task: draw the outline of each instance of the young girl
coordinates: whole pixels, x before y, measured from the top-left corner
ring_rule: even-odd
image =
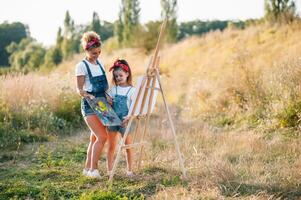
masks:
[[[132,85],[132,76],[131,71],[129,65],[126,60],[121,60],[117,59],[112,66],[109,71],[113,71],[113,76],[112,81],[114,85],[109,91],[109,95],[112,99],[111,103],[114,110],[121,120],[123,120],[121,126],[108,126],[108,137],[109,147],[107,156],[108,172],[110,174],[113,166],[113,162],[114,154],[116,146],[116,136],[118,131],[122,136],[125,132],[128,120],[126,117],[129,111],[130,106],[133,100],[133,95],[136,89]],[[132,168],[133,162],[133,154],[132,149],[126,149],[127,159],[127,176],[133,176]],[[127,145],[132,143],[131,135],[128,135],[125,141],[126,146]]]

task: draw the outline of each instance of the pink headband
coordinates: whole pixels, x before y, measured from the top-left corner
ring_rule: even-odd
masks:
[[[110,67],[109,71],[113,71],[112,70],[119,67],[123,69],[124,71],[129,72],[129,66],[125,64],[121,63],[119,59],[117,59],[114,63],[112,67]]]
[[[100,41],[96,38],[94,38],[88,42],[85,47],[85,50],[87,50],[91,48],[91,47],[95,45],[96,46],[100,46]]]

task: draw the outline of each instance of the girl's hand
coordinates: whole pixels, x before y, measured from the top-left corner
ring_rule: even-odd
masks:
[[[125,117],[122,122],[121,126],[124,127],[126,127],[128,123],[130,118],[129,117]]]
[[[112,106],[113,102],[113,99],[108,95],[106,95],[106,98],[109,104]]]

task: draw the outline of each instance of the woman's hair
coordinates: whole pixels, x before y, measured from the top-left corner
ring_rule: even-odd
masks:
[[[123,59],[117,59],[114,63],[112,67],[108,70],[111,71],[113,70],[112,83],[112,84],[117,85],[116,82],[114,75],[114,72],[119,70],[123,70],[123,71],[128,73],[127,82],[128,84],[132,86],[132,75],[130,67],[127,61]]]
[[[81,41],[82,46],[84,50],[89,50],[93,48],[96,48],[101,46],[101,39],[100,37],[96,32],[92,31],[87,31],[89,32],[85,32],[82,36]]]

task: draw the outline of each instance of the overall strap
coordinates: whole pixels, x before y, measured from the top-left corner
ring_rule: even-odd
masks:
[[[91,79],[93,77],[90,70],[88,63],[84,60],[83,61],[84,65],[85,64],[88,74],[89,78]]]
[[[116,95],[118,94],[117,91],[117,84],[116,87],[115,85]]]
[[[126,97],[130,91],[133,87],[130,87],[126,94]]]
[[[104,76],[105,74],[105,72],[102,66],[98,60],[96,60],[96,62],[100,67],[103,74]]]
[[[88,64],[84,59],[83,61],[86,67],[89,77],[93,77]],[[105,75],[106,75],[104,70],[102,66],[99,62],[100,61],[96,60],[97,64],[99,65],[101,70],[104,76]]]
[[[130,91],[133,87],[130,87],[127,93],[126,92],[126,97]],[[131,98],[129,99],[130,101],[129,105],[133,104],[132,103],[132,99]],[[127,96],[127,98],[128,98],[128,97]],[[129,108],[128,107],[128,109],[129,109]]]

